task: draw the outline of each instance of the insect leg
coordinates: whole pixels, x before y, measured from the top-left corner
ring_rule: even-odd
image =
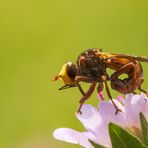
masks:
[[[84,76],[77,76],[76,75],[75,80],[80,91],[83,96],[87,96],[86,95],[79,83],[80,81],[90,83],[95,83],[92,78]]]
[[[83,104],[84,104],[85,100],[87,100],[93,92],[95,88],[96,84],[96,82],[94,82],[94,80],[92,78],[84,76],[76,76],[75,79],[76,82],[79,90],[81,93],[83,97],[80,101],[80,103],[79,101],[80,105],[77,111],[77,113],[81,113],[81,111],[80,111]],[[88,91],[85,93],[79,83],[80,81],[89,83],[93,83],[90,87]]]
[[[80,105],[77,111],[77,113],[78,113],[82,114],[81,109],[82,106],[86,100],[90,97],[94,90],[96,85],[96,83],[94,83],[90,85],[90,87],[86,93],[83,93],[86,95],[83,95],[82,99],[79,101]]]
[[[78,87],[77,86],[76,84],[72,85],[65,85],[59,88],[58,89],[58,90],[62,90],[74,87]]]
[[[107,94],[108,94],[109,98],[111,101],[116,110],[115,114],[117,114],[119,111],[122,112],[121,109],[118,108],[118,107],[113,100],[111,94],[109,90],[109,88],[107,84],[107,81],[104,81]]]
[[[123,66],[118,70],[113,73],[110,78],[111,82],[111,88],[115,90],[124,94],[130,93],[134,93],[135,89],[139,87],[138,85],[141,83],[141,77],[140,79],[138,75],[137,74],[137,70],[135,70],[139,68],[139,65],[137,64],[133,64],[135,63],[131,62]],[[127,74],[128,76],[128,77],[122,80],[118,78],[118,77],[123,74]]]
[[[147,96],[148,94],[148,92],[145,90],[141,88],[141,85],[138,89],[142,92],[146,94]]]
[[[82,95],[85,96],[86,96],[86,95],[81,86],[78,82],[77,84],[78,88]]]
[[[75,79],[76,82],[80,82],[81,81],[89,83],[94,83],[94,80],[92,78],[85,76],[76,76]]]
[[[104,87],[102,82],[99,82],[97,88],[97,90],[98,94],[102,101],[104,100],[104,98],[102,94],[103,90]]]
[[[58,90],[62,90],[67,88],[68,86],[69,85],[65,85],[59,88],[58,89]]]
[[[134,90],[132,93],[136,95],[137,94]]]
[[[128,71],[132,68],[134,68],[134,64],[132,63],[133,62],[129,63],[123,66],[112,74],[110,78],[112,80],[116,79],[117,78],[122,74],[126,73]],[[135,72],[133,78],[136,79],[136,74]]]

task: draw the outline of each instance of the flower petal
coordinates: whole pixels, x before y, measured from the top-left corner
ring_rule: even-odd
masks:
[[[77,117],[88,131],[91,131],[92,133],[96,133],[96,129],[98,126],[98,125],[102,124],[103,121],[102,118],[101,118],[99,113],[97,109],[90,105],[87,105],[85,104],[83,105],[81,110],[82,114],[78,114],[76,115]]]
[[[103,101],[104,99],[104,93],[102,91],[98,93],[98,97],[99,101]]]
[[[96,139],[94,142],[98,143],[105,146],[109,146],[110,145],[110,141],[108,133],[107,124],[105,123],[100,115],[100,114],[97,109],[90,105],[87,105],[85,104],[83,105],[81,110],[82,114],[77,114],[77,118],[80,120],[84,127],[94,135],[95,135],[95,139]]]
[[[84,147],[87,148],[94,148],[88,140],[89,139],[88,136],[90,135],[86,136],[86,132],[85,134],[82,133],[69,128],[58,128],[60,129],[56,129],[53,134],[53,135],[56,139],[64,141],[75,144],[79,144]]]
[[[148,99],[146,97],[145,99],[146,101],[143,113],[145,117],[147,120],[148,122]]]
[[[139,116],[140,112],[143,112],[144,114],[145,110],[145,109],[148,105],[145,103],[147,103],[146,98],[142,95],[134,95],[128,94],[126,98],[125,105],[126,115],[128,123],[128,126],[134,126],[138,128],[140,128],[140,123]]]
[[[115,114],[116,110],[114,106],[113,106],[111,102],[105,101],[100,103],[99,106],[99,110],[100,114],[104,121],[108,124],[110,122],[116,123],[117,124],[123,127],[125,127],[126,119],[124,108],[117,100],[113,100],[118,107],[118,108],[122,110],[122,112],[117,112],[119,113]]]
[[[117,97],[118,101],[124,105],[125,103],[125,99],[120,95],[118,96]]]
[[[86,132],[82,132],[83,136],[84,135],[90,140],[94,142],[96,141],[96,139],[95,135],[88,131]]]

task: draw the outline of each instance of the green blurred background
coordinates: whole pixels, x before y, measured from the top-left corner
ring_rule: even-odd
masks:
[[[83,131],[83,127],[75,117],[75,113],[78,105],[78,100],[80,99],[81,95],[76,88],[63,91],[59,91],[56,89],[62,85],[61,81],[55,83],[51,81],[52,76],[59,73],[62,65],[69,60],[74,62],[80,52],[87,48],[100,47],[109,52],[126,53],[140,55],[148,55],[148,0],[142,0],[69,0],[44,0],[40,1],[32,0],[1,0],[0,3],[0,148],[49,148],[54,147],[75,148],[80,146],[69,144],[55,140],[52,136],[53,130],[59,127],[70,127],[78,130]],[[147,63],[143,63],[145,78],[145,82],[143,86],[146,90],[148,81],[148,74]],[[96,92],[94,93],[91,100],[87,102],[97,106]],[[112,92],[113,96],[118,95],[113,90]],[[89,86],[84,84],[86,89]]]

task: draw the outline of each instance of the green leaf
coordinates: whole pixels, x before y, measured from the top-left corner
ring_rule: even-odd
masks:
[[[89,140],[92,145],[96,148],[105,148],[105,147],[95,143],[93,141]]]
[[[138,139],[133,135],[125,130],[119,126],[115,124],[111,123],[109,123],[109,133],[112,145],[113,148],[134,148],[132,147],[137,148],[146,148],[146,146],[140,142],[140,140]]]
[[[144,144],[148,146],[148,123],[146,119],[142,113],[140,113],[140,117],[142,132],[143,140]]]

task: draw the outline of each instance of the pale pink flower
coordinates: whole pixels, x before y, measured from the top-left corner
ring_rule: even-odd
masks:
[[[86,132],[80,132],[67,128],[60,128],[55,130],[53,134],[55,138],[64,141],[69,142],[75,144],[79,144],[84,147],[87,148],[93,148],[93,147],[89,141],[89,140],[93,141],[93,142],[104,146],[108,148],[112,148],[111,143],[108,131],[108,123],[112,122],[126,129],[135,134],[135,135],[140,137],[141,131],[141,130],[139,115],[141,111],[147,119],[148,119],[148,101],[146,96],[142,95],[138,95],[128,94],[126,97],[125,101],[122,100],[122,105],[119,101],[115,100],[114,101],[117,105],[122,111],[117,113],[119,114],[115,114],[115,109],[111,102],[107,101],[104,101],[100,103],[98,109],[90,105],[83,105],[82,110],[82,114],[76,114],[76,116],[80,121],[82,123],[86,130]],[[123,99],[122,97],[118,100]]]

